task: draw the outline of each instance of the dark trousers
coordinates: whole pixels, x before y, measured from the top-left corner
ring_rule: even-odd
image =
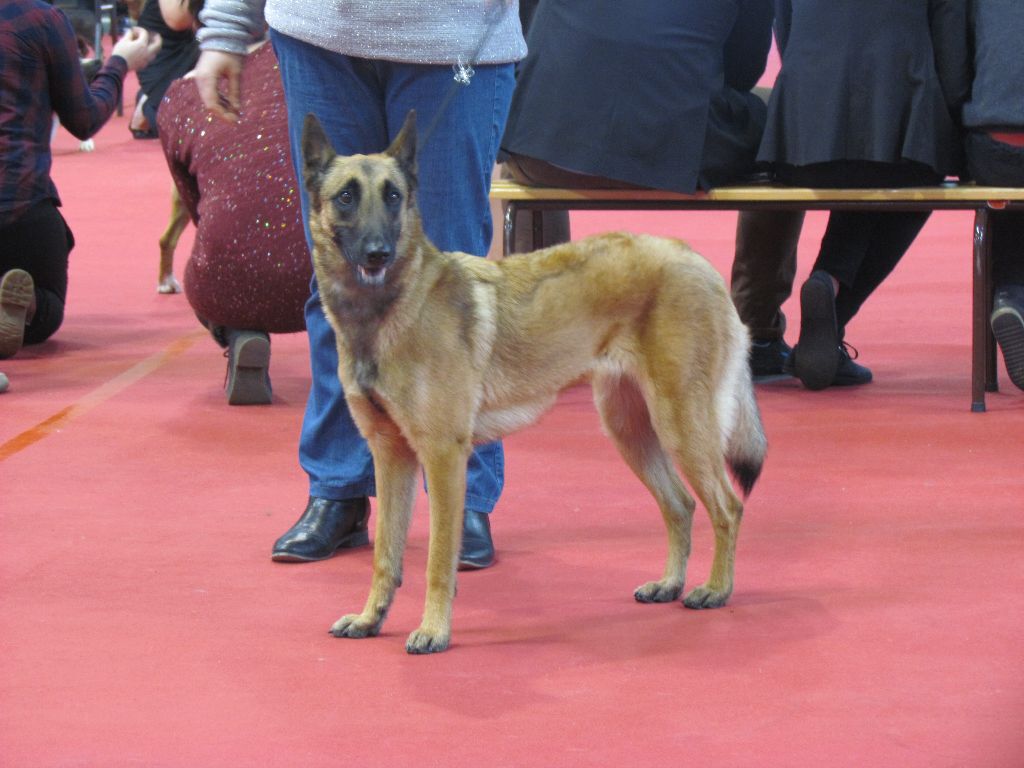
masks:
[[[637,188],[629,183],[580,173],[558,167],[542,160],[523,155],[509,154],[504,161],[503,173],[518,183],[527,186],[566,188]],[[568,211],[542,211],[542,247],[568,242],[571,238]],[[517,218],[513,241],[513,253],[523,253],[533,249],[533,235],[532,222],[529,217],[521,216]]]
[[[893,270],[929,218],[930,212],[867,212],[833,211],[830,215],[819,253],[813,269],[825,271],[839,281],[840,287],[836,299],[836,313],[841,339],[847,325],[867,299]],[[863,161],[838,161],[804,166],[780,166],[776,172],[778,180],[787,185],[824,188],[831,187],[861,188],[927,186],[939,183],[942,178],[928,167],[915,163],[892,164]]]
[[[967,135],[966,150],[968,165],[972,178],[980,184],[1000,186],[1024,186],[1024,148],[997,141],[986,133],[976,131]],[[993,279],[996,286],[1003,286],[1009,284],[1024,285],[1024,210],[1007,210],[990,212],[989,233],[993,266]]]
[[[73,236],[63,217],[52,201],[43,201],[13,222],[0,230],[0,275],[14,268],[24,269],[32,276],[35,287],[36,308],[34,315],[25,328],[24,345],[42,343],[57,331],[63,320],[68,281],[68,256],[74,245]]]
[[[786,319],[780,308],[791,294],[797,265],[797,247],[804,219],[803,211],[750,210],[740,212],[737,222],[735,255],[731,275],[731,295],[740,317],[749,330],[753,339],[760,341],[772,341],[782,339],[786,328]]]

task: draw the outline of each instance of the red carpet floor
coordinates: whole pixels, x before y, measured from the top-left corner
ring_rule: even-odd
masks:
[[[309,375],[302,335],[274,337],[272,366],[275,400],[270,407],[231,408],[223,398],[224,359],[196,322],[183,296],[156,295],[157,238],[166,220],[169,179],[156,143],[131,141],[121,117],[102,131],[92,155],[61,133],[54,169],[76,237],[67,320],[56,338],[0,364],[12,386],[0,399],[0,765],[7,766],[768,766],[960,766],[1006,768],[1024,765],[1024,521],[1024,396],[1004,377],[985,414],[969,413],[970,216],[937,213],[894,275],[853,323],[848,334],[877,380],[862,389],[810,393],[787,381],[758,388],[771,446],[765,472],[748,503],[738,556],[736,592],[727,608],[709,612],[635,604],[630,591],[662,570],[664,536],[657,510],[600,434],[587,389],[571,389],[542,423],[507,440],[508,487],[493,520],[501,562],[490,571],[461,575],[452,650],[436,657],[408,657],[403,639],[417,625],[425,586],[426,508],[420,497],[407,560],[407,579],[381,637],[364,641],[333,640],[325,630],[341,614],[361,607],[370,574],[369,548],[312,565],[273,565],[269,546],[301,511],[307,489],[296,459],[296,441]],[[575,234],[621,227],[682,236],[728,273],[736,215],[596,213],[574,217]],[[689,585],[705,579],[712,549],[709,524],[698,510]],[[811,214],[801,249],[801,281],[812,263],[824,216]],[[179,251],[179,276],[192,239],[189,231]],[[786,305],[795,329],[799,307]]]

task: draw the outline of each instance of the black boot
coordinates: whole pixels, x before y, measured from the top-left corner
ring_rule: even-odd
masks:
[[[369,543],[367,524],[369,513],[369,500],[365,497],[343,500],[331,500],[311,496],[304,512],[297,522],[275,542],[272,552],[272,560],[279,562],[306,562],[326,559],[332,556],[340,549],[362,546]]]
[[[464,520],[462,536],[462,542],[458,566],[459,570],[478,570],[490,567],[495,562],[495,551],[491,535],[488,514],[474,511],[466,510]]]

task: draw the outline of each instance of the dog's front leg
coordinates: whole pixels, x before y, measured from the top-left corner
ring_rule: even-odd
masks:
[[[413,452],[399,435],[387,437],[379,436],[369,442],[374,461],[378,500],[374,548],[374,569],[370,592],[362,613],[343,616],[331,626],[330,633],[336,637],[361,638],[378,634],[402,579],[402,563],[414,501],[418,462]]]
[[[423,457],[429,499],[430,521],[430,534],[427,573],[427,590],[425,607],[421,625],[408,638],[406,648],[409,653],[420,654],[440,652],[449,647],[451,631],[451,612],[456,584],[456,570],[461,541],[466,485],[466,470],[469,451],[468,442],[465,449],[453,442],[448,449],[441,448]]]

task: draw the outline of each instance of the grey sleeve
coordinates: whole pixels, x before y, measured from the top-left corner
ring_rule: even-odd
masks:
[[[203,25],[196,34],[201,50],[216,50],[245,55],[248,45],[264,37],[265,23],[264,10],[265,0],[207,0],[199,16]]]

